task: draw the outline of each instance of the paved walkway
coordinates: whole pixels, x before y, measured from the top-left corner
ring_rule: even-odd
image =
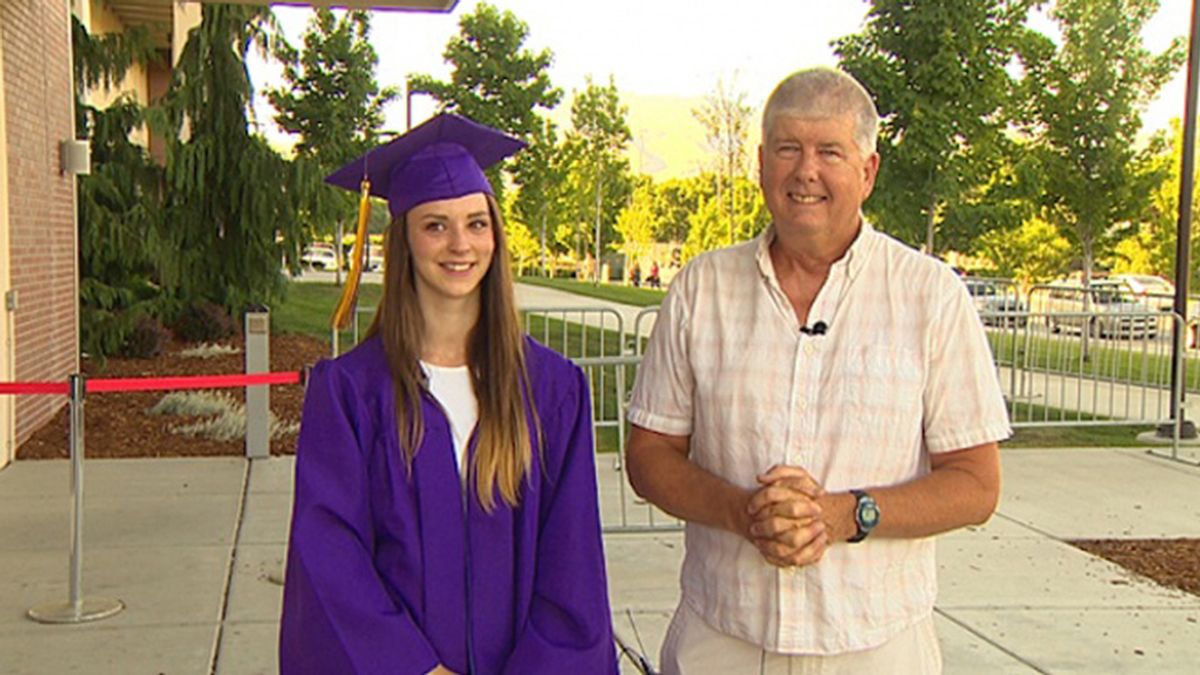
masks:
[[[24,617],[28,607],[68,597],[68,463],[60,461],[17,461],[0,475],[0,674],[21,675],[164,673],[237,675],[275,672],[275,645],[281,589],[279,584],[290,506],[291,458],[91,460],[86,466],[84,595],[119,597],[128,607],[114,618],[79,626],[37,625]],[[941,591],[936,614],[948,673],[1191,673],[1200,661],[1200,597],[1161,587],[1063,543],[1072,538],[1200,536],[1200,469],[1130,450],[1006,450],[1005,489],[999,512],[986,527],[946,535],[938,541]],[[679,533],[637,534],[606,534],[611,593],[617,630],[630,644],[641,644],[654,660],[677,595],[676,573],[683,546]],[[598,463],[607,525],[620,524],[614,503],[622,477],[609,460]]]

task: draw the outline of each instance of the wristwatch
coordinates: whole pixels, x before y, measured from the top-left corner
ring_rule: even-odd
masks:
[[[847,540],[848,543],[857,543],[865,539],[878,524],[881,516],[881,512],[877,503],[874,498],[864,491],[855,489],[849,492],[857,499],[854,514],[857,530],[855,535]]]

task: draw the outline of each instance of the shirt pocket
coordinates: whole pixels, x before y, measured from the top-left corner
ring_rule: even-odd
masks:
[[[922,421],[922,397],[924,378],[921,356],[916,350],[888,345],[873,344],[859,346],[846,351],[833,365],[826,379],[828,396],[818,424],[824,428],[835,450],[833,462],[852,461],[859,481],[892,482],[912,477],[918,464]]]

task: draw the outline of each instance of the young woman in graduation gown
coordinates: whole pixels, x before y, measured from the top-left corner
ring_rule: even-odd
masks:
[[[442,115],[332,175],[329,182],[353,188],[366,176],[374,193],[387,198],[394,218],[387,235],[383,296],[367,338],[351,352],[316,366],[309,377],[296,460],[295,491],[280,636],[280,665],[282,674],[458,674],[616,673],[616,663],[599,522],[589,387],[580,368],[521,334],[502,220],[482,169],[523,146],[518,141],[459,117]],[[458,377],[458,390],[436,383]]]

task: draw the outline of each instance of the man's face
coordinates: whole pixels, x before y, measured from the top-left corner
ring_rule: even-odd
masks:
[[[780,114],[773,119],[759,152],[761,184],[766,204],[774,219],[775,226],[782,237],[791,234],[830,237],[851,242],[858,227],[858,216],[861,206],[872,190],[879,163],[878,154],[862,157],[853,135],[853,119],[848,115],[820,118],[802,118]]]

